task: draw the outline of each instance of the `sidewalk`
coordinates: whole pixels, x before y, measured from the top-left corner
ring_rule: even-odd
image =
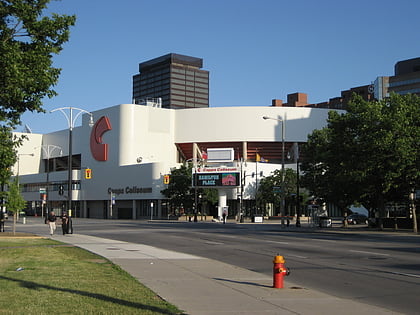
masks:
[[[118,265],[129,273],[164,299],[191,315],[232,314],[339,314],[370,314],[397,314],[385,309],[356,302],[352,300],[341,299],[316,291],[296,286],[286,276],[284,289],[273,289],[271,277],[206,258],[165,250],[149,246],[77,234],[73,234],[64,236],[57,234],[51,238],[83,248],[106,258]],[[42,236],[49,237],[43,224],[19,226],[19,232],[35,231]]]

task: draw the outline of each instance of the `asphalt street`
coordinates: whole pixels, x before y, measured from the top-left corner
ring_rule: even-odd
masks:
[[[272,261],[274,256],[279,254],[285,257],[287,266],[291,269],[290,278],[294,283],[342,298],[357,300],[361,302],[408,314],[418,314],[420,303],[418,296],[420,289],[420,236],[411,233],[390,231],[384,232],[368,230],[364,227],[354,227],[345,230],[337,227],[331,229],[283,227],[279,224],[245,224],[229,223],[225,224],[205,222],[176,222],[79,219],[73,220],[76,233],[147,245],[188,254],[209,258],[267,275],[272,275]]]

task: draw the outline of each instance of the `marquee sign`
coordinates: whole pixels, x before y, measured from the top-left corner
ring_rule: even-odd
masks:
[[[240,173],[238,168],[232,167],[233,168],[225,167],[213,167],[208,168],[199,168],[193,169],[193,187],[205,187],[209,188],[214,187],[238,187],[240,184]]]

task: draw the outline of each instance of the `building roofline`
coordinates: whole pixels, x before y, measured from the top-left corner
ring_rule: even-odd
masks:
[[[187,65],[199,68],[202,68],[203,64],[203,59],[184,55],[172,53],[170,53],[147,61],[146,61],[139,64],[139,70],[140,72],[145,69],[152,67],[155,67],[161,64],[171,64],[176,63],[180,64]]]

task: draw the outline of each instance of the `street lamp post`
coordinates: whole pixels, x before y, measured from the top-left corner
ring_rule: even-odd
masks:
[[[53,145],[47,144],[49,145],[42,145],[41,148],[44,154],[44,155],[47,159],[47,166],[46,170],[47,174],[46,183],[46,215],[48,215],[49,211],[49,185],[50,187],[49,179],[50,167],[50,163],[49,161],[51,157],[54,150],[60,150],[59,153],[60,157],[62,154],[62,148],[59,146]],[[43,217],[43,212],[42,215]]]
[[[297,170],[296,185],[297,192],[296,195],[296,217],[297,215],[296,222],[296,227],[301,227],[300,216],[301,216],[300,209],[300,195],[299,188],[300,190],[299,173],[299,156],[297,156],[296,161]]]
[[[67,121],[69,130],[69,145],[68,168],[68,213],[70,213],[72,206],[72,131],[75,125],[77,118],[83,113],[90,115],[89,127],[92,127],[94,123],[93,120],[93,114],[85,110],[79,108],[71,107],[62,107],[60,108],[54,109],[50,111],[51,113],[56,111],[60,111],[65,117]],[[77,113],[74,117],[73,115],[73,111],[76,111]],[[66,109],[68,112],[67,114]]]
[[[281,160],[282,166],[282,172],[281,193],[281,208],[280,210],[282,218],[284,216],[285,206],[285,196],[284,192],[285,188],[285,120],[281,118],[274,118],[266,116],[261,117],[265,120],[273,120],[281,122],[281,131],[282,151],[282,156]],[[284,219],[282,219],[282,222],[284,222]]]
[[[152,222],[153,218],[153,214],[154,204],[152,200],[150,204],[151,210],[151,215],[150,219]]]

